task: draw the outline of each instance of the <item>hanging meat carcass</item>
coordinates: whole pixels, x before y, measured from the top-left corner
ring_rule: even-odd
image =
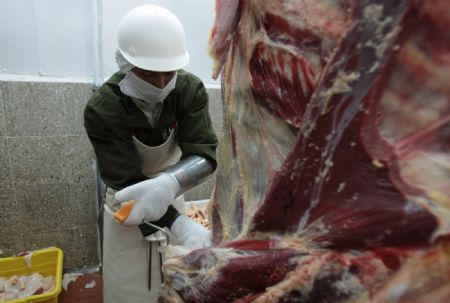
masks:
[[[216,63],[214,75],[222,73],[224,93],[224,135],[220,143],[217,180],[210,211],[215,245],[211,248],[196,250],[187,254],[174,250],[164,266],[166,286],[163,302],[315,302],[450,302],[450,31],[450,1],[326,0],[222,0],[216,2],[216,21],[211,33],[211,53]]]

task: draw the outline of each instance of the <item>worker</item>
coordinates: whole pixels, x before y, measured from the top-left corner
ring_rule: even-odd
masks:
[[[193,248],[209,247],[211,240],[210,231],[184,214],[183,193],[204,181],[216,169],[216,154],[217,140],[208,110],[208,96],[201,79],[182,69],[189,63],[189,55],[185,45],[185,34],[182,24],[174,14],[165,8],[149,4],[134,8],[125,14],[118,26],[116,58],[119,70],[97,90],[87,103],[84,113],[84,125],[95,152],[101,177],[106,186],[103,221],[103,278],[105,303],[143,303],[156,302],[162,277],[155,277],[155,267],[160,274],[160,259],[153,257],[155,252],[149,246],[147,240],[159,242],[154,233],[144,238],[145,222],[167,229],[176,240],[175,244]],[[129,201],[133,201],[131,211],[122,224],[114,219],[114,215]],[[149,266],[154,268],[149,272]]]

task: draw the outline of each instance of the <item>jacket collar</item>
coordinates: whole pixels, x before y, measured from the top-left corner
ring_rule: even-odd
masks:
[[[130,127],[135,128],[141,128],[153,130],[154,128],[148,122],[146,117],[142,111],[136,106],[129,96],[124,95],[120,90],[118,83],[124,78],[125,74],[120,72],[118,72],[111,77],[107,82],[112,85],[116,91],[121,96],[124,105],[128,114],[128,123]],[[171,105],[171,101],[174,92],[172,91],[169,95],[164,101],[163,108],[158,124],[159,125],[165,125],[174,122],[176,119],[174,115],[174,111]]]

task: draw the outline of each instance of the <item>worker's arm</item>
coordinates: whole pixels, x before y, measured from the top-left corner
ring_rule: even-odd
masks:
[[[203,157],[193,155],[183,159],[176,164],[167,168],[166,170],[160,173],[155,177],[138,183],[128,187],[120,191],[115,194],[115,199],[120,202],[134,201],[134,205],[129,210],[126,215],[122,215],[123,211],[118,213],[121,217],[115,217],[124,224],[129,225],[140,225],[144,220],[153,221],[160,220],[167,211],[168,207],[174,200],[178,196],[191,189],[205,180],[214,170],[212,164]]]
[[[123,202],[132,201],[127,203],[117,212],[115,216],[117,220],[126,225],[138,225],[147,220],[160,227],[169,227],[173,233],[177,236],[178,244],[194,248],[199,248],[211,245],[211,235],[210,231],[190,218],[185,215],[180,215],[176,209],[170,205],[176,196],[180,195],[199,184],[208,176],[213,172],[214,168],[205,158],[198,156],[189,156],[156,176],[155,178],[147,180],[126,188],[116,193],[115,199]]]

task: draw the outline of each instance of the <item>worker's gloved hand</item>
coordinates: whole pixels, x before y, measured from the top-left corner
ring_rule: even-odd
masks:
[[[166,212],[168,207],[173,201],[176,195],[180,189],[178,183],[174,177],[166,173],[163,173],[152,179],[146,180],[118,191],[115,195],[115,199],[121,202],[126,202],[133,199],[136,201],[128,217],[123,223],[126,225],[137,225],[142,224],[144,219],[150,221],[158,221]]]
[[[200,248],[211,246],[211,233],[209,230],[185,215],[180,215],[174,222],[170,228],[171,232],[175,234],[178,240],[178,245],[182,245],[191,248],[195,249]]]

